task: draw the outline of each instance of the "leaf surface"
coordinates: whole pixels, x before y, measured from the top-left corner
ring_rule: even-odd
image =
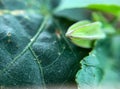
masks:
[[[23,87],[27,88],[32,87],[35,89],[44,89],[45,87],[49,89],[48,85],[52,85],[57,84],[61,87],[67,85],[65,84],[74,83],[74,77],[76,73],[79,68],[79,62],[82,58],[88,54],[89,50],[87,49],[79,48],[69,42],[69,41],[65,36],[66,29],[71,25],[72,21],[66,20],[65,21],[57,17],[54,17],[50,12],[52,8],[55,8],[59,1],[58,2],[50,1],[35,0],[33,3],[33,1],[25,0],[27,1],[14,0],[8,1],[10,0],[0,0],[0,86],[11,87],[16,87],[18,86],[22,88]],[[55,2],[51,4],[50,5],[51,2]]]
[[[98,10],[111,13],[114,15],[119,16],[120,10],[120,3],[119,5],[120,1],[118,0],[110,0],[112,1],[106,0],[93,0],[95,1],[91,0],[93,1],[85,0],[71,0],[73,1],[67,0],[62,0],[61,3],[56,10],[56,12],[58,12],[66,9],[79,8],[87,8],[91,9]]]
[[[119,67],[119,62],[118,62],[120,58],[118,57],[120,57],[118,53],[117,53],[120,48],[120,43],[118,41],[120,38],[120,37],[118,34],[117,36],[113,36],[108,38],[104,40],[101,40],[96,43],[96,46],[90,54],[85,58],[84,59],[81,63],[82,65],[82,69],[78,71],[77,75],[75,76],[77,77],[76,80],[78,84],[78,87],[82,89],[91,89],[96,88],[94,89],[99,89],[99,87],[103,87],[101,88],[105,89],[105,87],[109,87],[110,85],[111,89],[119,89],[119,87],[117,87],[119,82],[120,82],[119,74],[120,70],[119,71],[120,65]]]

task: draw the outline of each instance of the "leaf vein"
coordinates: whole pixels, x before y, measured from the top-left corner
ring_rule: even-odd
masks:
[[[44,17],[44,20],[40,27],[38,31],[34,37],[32,39],[21,53],[17,56],[8,64],[7,64],[5,68],[4,68],[0,71],[0,75],[2,75],[6,70],[7,72],[7,69],[11,66],[24,54],[29,48],[29,47],[33,45],[33,44],[37,39],[44,28],[48,19],[48,15],[45,19]]]

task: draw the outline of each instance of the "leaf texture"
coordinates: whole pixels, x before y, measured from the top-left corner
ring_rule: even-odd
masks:
[[[118,84],[120,81],[119,75],[120,69],[119,71],[120,65],[119,67],[119,62],[118,62],[120,58],[119,59],[119,54],[117,53],[120,48],[120,43],[118,41],[120,38],[120,37],[118,34],[117,36],[113,36],[103,40],[97,42],[96,45],[95,49],[93,49],[93,51],[85,58],[84,59],[81,63],[82,65],[82,69],[78,71],[77,75],[75,76],[77,77],[76,80],[80,89],[94,89],[92,88],[98,89],[100,88],[105,89],[107,87],[113,89],[119,89],[119,84]]]
[[[71,23],[73,23],[72,21],[66,20],[66,22],[58,17],[57,18],[51,15],[52,14],[46,15],[46,13],[49,13],[50,8],[44,10],[40,8],[48,8],[48,2],[44,5],[44,1],[40,0],[31,1],[27,0],[26,1],[16,0],[0,0],[0,32],[0,86],[3,86],[7,88],[22,87],[37,89],[45,89],[45,88],[49,89],[49,85],[51,85],[58,84],[60,88],[61,88],[67,84],[71,83],[75,83],[74,81],[74,77],[76,73],[79,68],[79,62],[82,58],[88,54],[89,50],[90,49],[85,49],[76,47],[75,45],[71,44],[64,34],[65,34],[66,30]],[[51,1],[55,3],[50,5],[51,8],[55,8],[58,3],[53,1]],[[37,4],[40,3],[39,5]]]

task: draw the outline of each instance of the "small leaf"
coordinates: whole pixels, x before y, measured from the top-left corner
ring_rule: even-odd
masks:
[[[92,1],[88,0],[70,0],[72,1],[68,0],[62,0],[60,5],[58,7],[55,12],[58,12],[66,9],[81,8],[86,8],[98,10],[106,12],[108,12],[114,15],[119,16],[120,12],[120,1],[118,0],[110,0],[112,1],[106,0],[90,0]]]
[[[120,44],[119,39],[120,41],[120,35],[116,35],[118,36],[112,36],[103,40],[100,40],[96,42],[96,46],[95,47],[92,51],[93,52],[90,52],[89,56],[86,57],[81,61],[82,69],[79,70],[76,76],[76,81],[78,85],[79,88],[82,89],[106,89],[106,86],[108,89],[110,85],[110,89],[119,89],[120,78],[119,74],[120,76],[120,67],[119,63],[120,59],[120,56],[118,51],[120,50]],[[99,88],[100,87],[102,88]]]
[[[70,38],[73,43],[81,47],[89,48],[92,47],[92,42],[97,39],[105,38],[105,35],[103,31],[102,33],[101,27],[101,23],[99,22],[95,22],[91,23],[88,21],[81,21],[79,22],[78,22],[72,25],[68,30],[66,34],[66,36]]]
[[[110,13],[115,16],[118,16],[119,18],[120,12],[120,5],[116,6],[118,5],[114,5],[110,4],[112,5],[100,4],[102,5],[92,4],[94,5],[89,5],[88,7],[89,9],[98,10],[106,13]],[[119,3],[120,3],[120,2],[119,1]]]

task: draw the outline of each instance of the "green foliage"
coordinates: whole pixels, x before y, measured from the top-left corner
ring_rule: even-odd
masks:
[[[119,16],[120,14],[120,1],[118,0],[110,0],[112,1],[106,0],[91,0],[93,1],[85,0],[70,0],[72,1],[66,0],[62,0],[61,4],[59,6],[56,10],[56,12],[58,12],[66,9],[77,8],[86,8],[98,10],[111,13],[114,15]]]
[[[88,54],[89,50],[79,48],[70,43],[65,36],[66,29],[69,27],[72,22],[68,20],[67,19],[65,23],[63,19],[61,19],[54,17],[53,19],[51,12],[49,13],[50,8],[46,9],[48,5],[49,1],[47,4],[46,2],[37,0],[33,2],[28,0],[27,1],[11,0],[13,1],[5,0],[1,0],[0,3],[2,4],[0,12],[0,84],[1,86],[10,87],[18,87],[16,86],[24,87],[28,87],[28,86],[32,87],[36,89],[39,87],[42,89],[46,87],[49,85],[59,84],[60,87],[64,86],[69,83],[74,82],[74,77],[76,73],[79,68],[79,62],[82,58]],[[54,2],[55,5],[49,6],[52,8],[54,8],[56,4],[55,3],[57,2]],[[34,4],[36,4],[40,7],[35,6]],[[39,5],[36,3],[40,3],[40,5]],[[15,6],[12,5],[15,4]],[[44,7],[44,12],[43,10]]]
[[[75,76],[77,77],[76,80],[80,88],[85,89],[93,89],[95,86],[95,89],[99,89],[100,88],[96,85],[98,85],[103,87],[103,89],[105,88],[107,84],[113,88],[110,89],[118,89],[116,85],[120,82],[119,74],[120,70],[119,62],[120,57],[118,51],[119,49],[120,51],[120,41],[119,43],[120,36],[119,35],[115,36],[112,36],[103,40],[97,41],[96,44],[95,48],[90,52],[89,56],[85,57],[81,62],[82,66],[82,69],[78,71],[77,75]]]
[[[90,89],[99,85],[101,86],[107,83],[112,85],[120,82],[119,73],[119,67],[120,69],[119,63],[120,55],[119,57],[120,43],[119,41],[120,37],[118,32],[116,36],[116,26],[119,20],[119,0],[106,1],[108,0],[97,0],[91,1],[87,0],[81,1],[83,0],[0,0],[0,88],[11,89],[15,88],[35,89],[50,89],[50,86],[57,86],[57,89],[62,89],[68,85],[75,85],[75,89],[79,88],[82,89],[86,89],[86,87]],[[116,18],[109,22],[109,18],[102,13],[104,12],[111,15]],[[91,45],[94,41],[95,45],[93,46]],[[72,39],[73,42],[70,41],[69,38]],[[64,35],[67,34],[68,38]],[[97,40],[103,38],[103,39],[98,41]],[[87,49],[91,47],[92,46],[92,49]],[[104,37],[106,33],[106,39]],[[76,77],[76,83],[75,80],[75,75]],[[68,27],[70,29],[67,31]],[[78,63],[81,62],[81,65]],[[81,46],[79,47],[75,45]],[[88,57],[89,51],[90,53]]]

